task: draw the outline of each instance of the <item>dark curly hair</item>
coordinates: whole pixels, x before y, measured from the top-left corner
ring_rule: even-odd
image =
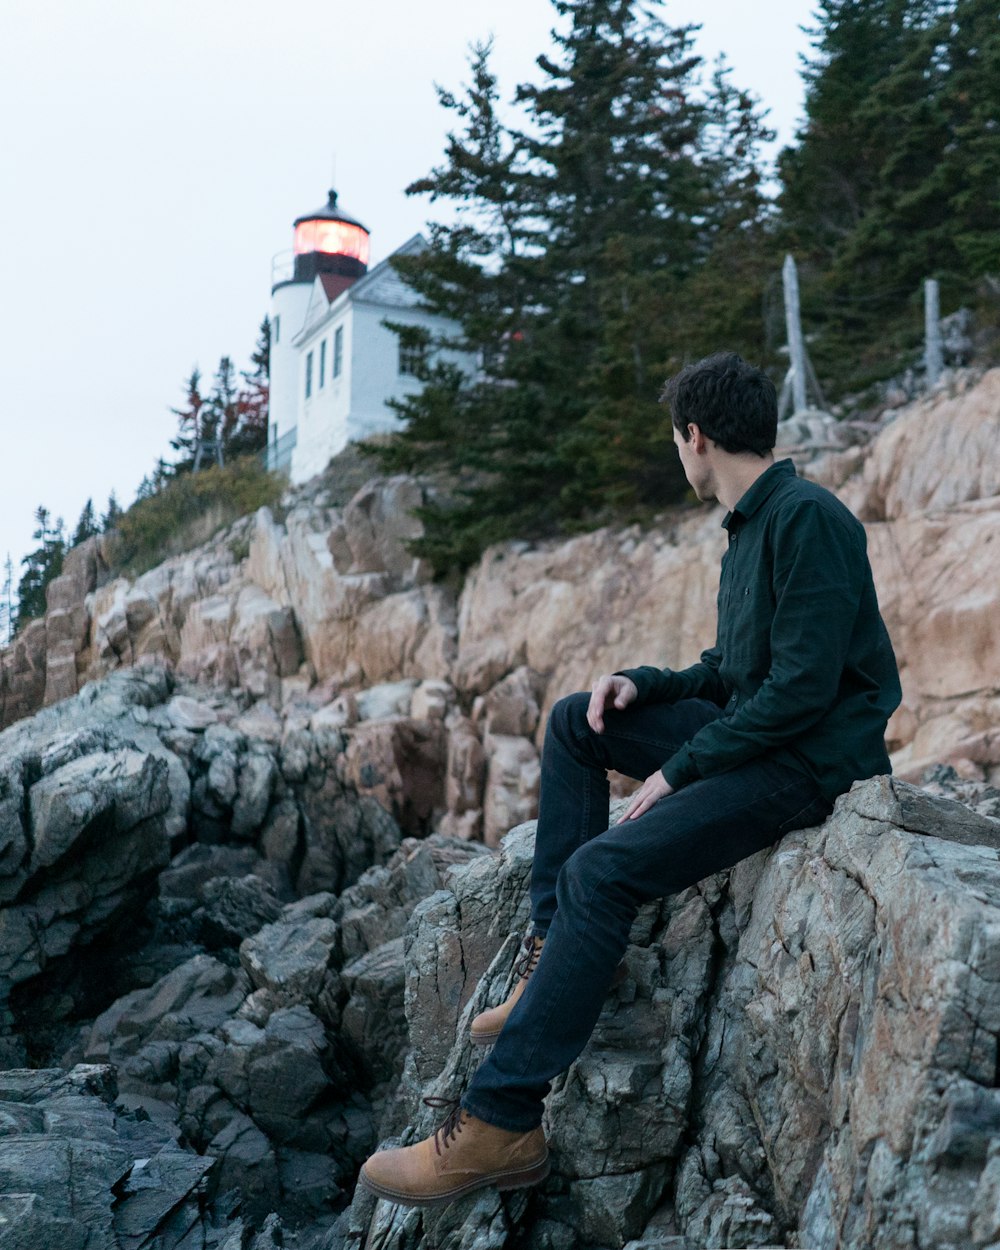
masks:
[[[749,364],[735,352],[719,352],[687,366],[667,381],[659,400],[669,405],[673,423],[684,439],[688,442],[687,426],[693,423],[724,451],[731,453],[751,452],[763,456],[775,446],[777,431],[777,398],[774,384],[763,371]]]

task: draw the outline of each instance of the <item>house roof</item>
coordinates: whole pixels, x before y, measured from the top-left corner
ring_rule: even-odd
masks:
[[[332,187],[328,193],[328,202],[315,211],[297,217],[292,225],[296,227],[303,222],[314,220],[334,220],[358,227],[366,232],[370,233],[365,226],[352,216],[337,207],[338,197],[337,193]]]
[[[317,276],[326,295],[327,301],[331,303],[348,288],[356,283],[359,279],[351,276],[329,273],[322,273]]]
[[[419,297],[402,279],[390,263],[395,255],[414,255],[428,247],[426,239],[418,232],[392,254],[359,279],[344,279],[338,275],[320,274],[316,276],[304,320],[303,327],[292,339],[293,344],[300,347],[335,316],[346,304],[361,303],[391,308],[407,308],[419,304]],[[344,283],[334,295],[337,282]]]

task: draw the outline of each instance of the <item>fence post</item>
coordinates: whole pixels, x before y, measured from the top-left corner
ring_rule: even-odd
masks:
[[[791,382],[793,413],[799,413],[807,408],[806,375],[806,356],[801,324],[799,293],[797,270],[792,254],[788,254],[783,265],[783,282],[787,337],[790,360],[789,378]]]
[[[940,301],[939,282],[935,279],[927,279],[924,284],[925,302],[925,357],[926,379],[928,388],[932,388],[939,382],[943,369],[943,352],[940,321]]]

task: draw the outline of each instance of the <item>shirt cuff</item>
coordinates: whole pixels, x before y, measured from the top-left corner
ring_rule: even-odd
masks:
[[[688,784],[700,779],[700,774],[689,746],[685,745],[676,752],[661,768],[661,774],[674,791],[678,791]]]
[[[646,703],[659,694],[659,690],[663,683],[663,675],[661,671],[651,666],[641,666],[633,669],[617,671],[614,675],[624,676],[633,682],[637,689],[638,694],[635,705]]]

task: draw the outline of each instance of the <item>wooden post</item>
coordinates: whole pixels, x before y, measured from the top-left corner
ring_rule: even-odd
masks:
[[[925,357],[926,379],[928,388],[934,387],[940,379],[943,368],[943,352],[940,323],[940,297],[938,279],[926,279],[925,284]]]
[[[793,257],[788,253],[783,266],[783,281],[787,336],[790,361],[789,377],[791,382],[794,415],[807,408],[805,347],[802,334],[797,269]]]

